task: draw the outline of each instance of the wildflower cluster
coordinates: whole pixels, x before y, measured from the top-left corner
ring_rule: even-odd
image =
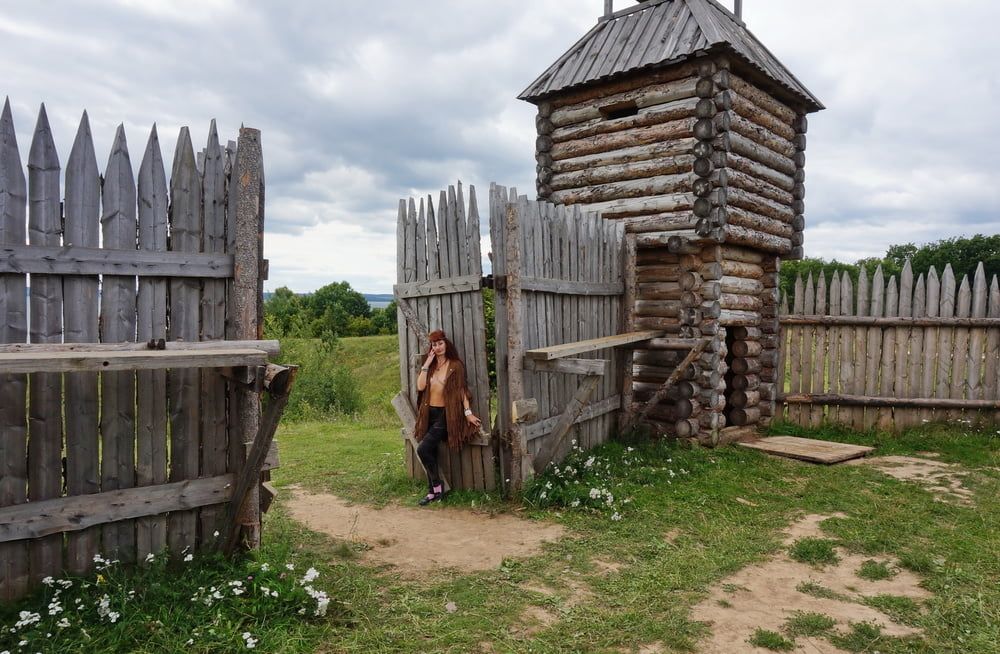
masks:
[[[546,469],[544,473],[529,484],[524,496],[527,501],[539,507],[556,507],[594,512],[605,515],[613,521],[621,521],[632,507],[634,494],[638,490],[653,483],[671,485],[690,474],[684,464],[674,461],[674,447],[656,444],[635,447],[617,443],[609,443],[586,451],[574,441],[570,452],[563,461]]]
[[[276,619],[296,623],[326,616],[332,599],[320,586],[322,574],[312,566],[298,574],[295,563],[252,560],[232,562],[215,555],[203,556],[184,551],[177,558],[151,554],[143,558],[142,567],[127,569],[117,560],[95,555],[92,578],[44,578],[41,592],[0,615],[0,653],[75,652],[85,642],[89,651],[120,651],[127,643],[172,652],[182,644],[200,651],[238,651],[267,648],[268,630]],[[175,624],[165,624],[160,620],[175,619]]]

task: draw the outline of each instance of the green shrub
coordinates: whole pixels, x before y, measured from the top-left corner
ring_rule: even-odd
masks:
[[[349,415],[359,412],[363,407],[359,385],[349,368],[337,362],[337,353],[340,346],[338,340],[329,336],[321,341],[310,339],[283,339],[282,344],[281,362],[299,365],[299,371],[284,417],[288,420],[321,419],[339,415]]]

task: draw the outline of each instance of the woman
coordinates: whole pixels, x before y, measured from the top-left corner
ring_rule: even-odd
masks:
[[[482,421],[471,410],[469,393],[466,382],[464,365],[455,347],[441,329],[429,333],[431,348],[417,378],[417,388],[419,395],[415,437],[420,443],[416,451],[427,473],[430,491],[418,502],[422,506],[442,499],[443,489],[438,461],[438,445],[447,438],[448,447],[456,449],[477,436]]]

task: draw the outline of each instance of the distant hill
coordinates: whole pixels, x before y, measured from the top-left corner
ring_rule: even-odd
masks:
[[[364,293],[363,295],[370,305],[374,308],[385,308],[393,299],[393,294],[372,294]]]

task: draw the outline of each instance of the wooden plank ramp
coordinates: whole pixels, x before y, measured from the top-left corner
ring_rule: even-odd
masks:
[[[790,436],[772,436],[749,442],[738,443],[740,446],[765,452],[773,455],[816,463],[831,464],[838,463],[852,459],[863,457],[874,451],[874,447],[862,446]]]

